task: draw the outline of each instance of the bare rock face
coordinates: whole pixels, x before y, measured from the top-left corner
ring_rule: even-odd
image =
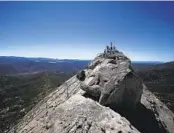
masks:
[[[139,77],[138,78],[131,66],[131,62],[125,55],[114,48],[107,48],[104,53],[100,54],[88,65],[87,69],[81,70],[74,76],[67,81],[44,99],[34,108],[15,126],[8,132],[11,133],[140,133],[174,133],[174,114],[153,94],[148,90]]]
[[[158,132],[164,133],[162,132],[167,133],[173,133],[174,131],[174,115],[172,111],[168,109],[166,105],[160,101],[157,97],[148,90],[144,84],[143,87],[143,94],[141,100],[141,102],[144,107],[145,108],[153,114],[154,120],[158,125],[160,129],[161,130]],[[145,116],[144,116],[144,117],[148,118]],[[143,112],[142,110],[141,112]]]
[[[130,60],[123,54],[119,52],[115,52],[110,55],[109,53],[101,54],[92,61],[89,65],[88,69],[81,71],[77,74],[77,78],[81,81],[81,89],[85,91],[91,95],[95,97],[99,97],[99,103],[103,105],[113,106],[118,107],[123,105],[125,106],[134,107],[140,102],[143,89],[143,84],[141,80],[136,75],[133,70],[131,66]],[[84,74],[85,73],[85,77],[82,81],[79,77],[84,77]]]
[[[76,95],[72,97],[69,100],[55,108],[56,109],[49,114],[48,113],[47,119],[43,120],[37,121],[37,119],[31,124],[25,127],[23,130],[19,131],[19,133],[25,132],[42,133],[94,133],[124,133],[122,132],[129,133],[127,132],[135,133],[139,133],[139,131],[132,126],[124,117],[122,117],[117,113],[106,107],[102,106],[90,99],[84,98],[85,97],[78,95]]]

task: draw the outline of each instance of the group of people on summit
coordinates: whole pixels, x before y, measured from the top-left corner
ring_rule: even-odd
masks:
[[[110,46],[111,47],[107,46],[106,45],[106,50],[105,48],[104,53],[114,53],[118,52],[118,49],[117,51],[115,45],[114,47],[112,42],[111,41]]]

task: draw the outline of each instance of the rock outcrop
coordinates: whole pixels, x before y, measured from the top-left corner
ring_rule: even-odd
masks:
[[[52,112],[47,114],[47,117],[39,120],[39,122],[36,118],[32,123],[32,124],[26,126],[23,130],[24,132],[45,133],[104,133],[108,132],[113,133],[123,133],[121,132],[129,133],[127,132],[135,133],[139,133],[139,131],[132,126],[124,117],[122,117],[117,113],[106,107],[102,106],[99,104],[90,99],[86,98],[83,97],[79,95],[74,95],[76,96],[73,96],[68,100],[64,103],[56,107]],[[22,133],[22,131],[19,131],[19,133]]]
[[[126,106],[132,107],[136,107],[136,105],[140,103],[141,97],[143,90],[143,83],[139,77],[137,77],[135,72],[133,71],[130,60],[123,54],[117,51],[118,52],[112,52],[112,54],[107,53],[101,54],[92,61],[89,65],[88,69],[81,71],[77,74],[77,78],[81,81],[80,85],[82,89],[91,95],[95,97],[99,97],[99,103],[103,105],[112,106],[116,108],[123,105]],[[86,70],[86,75],[85,73]]]
[[[146,133],[174,133],[174,114],[157,98],[149,91],[133,70],[131,66],[131,61],[122,53],[117,50],[108,47],[108,48],[104,53],[100,54],[89,64],[87,68],[77,73],[77,74],[67,81],[55,91],[50,94],[44,99],[32,110],[15,126],[8,132],[12,133],[16,132],[19,133],[88,133],[139,133],[137,132]]]

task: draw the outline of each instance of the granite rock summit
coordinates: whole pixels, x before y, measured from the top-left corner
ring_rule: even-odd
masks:
[[[46,97],[34,108],[16,125],[8,132],[11,133],[141,133],[174,133],[174,115],[154,94],[149,91],[141,79],[136,74],[132,68],[130,59],[121,52],[117,50],[111,42],[111,46],[106,48],[103,53],[99,54],[94,60],[90,62],[86,69],[80,71],[53,92]]]
[[[113,106],[113,107],[117,108],[123,105],[132,108],[130,107],[135,108],[138,103],[139,105],[141,98],[141,97],[143,90],[143,83],[139,77],[137,76],[132,67],[130,59],[128,58],[122,53],[117,50],[113,47],[111,42],[111,47],[107,47],[105,51],[94,59],[89,65],[87,69],[82,71],[78,72],[77,77],[81,82],[80,86],[82,87],[80,88],[96,98],[99,97],[99,103],[103,105]]]

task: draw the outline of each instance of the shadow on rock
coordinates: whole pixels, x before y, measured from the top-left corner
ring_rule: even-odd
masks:
[[[155,116],[153,112],[145,107],[144,105],[140,104],[138,105],[137,105],[136,109],[133,109],[135,110],[129,108],[129,109],[125,107],[121,107],[116,109],[112,107],[110,108],[112,109],[120,114],[129,120],[129,122],[141,132],[144,133],[167,133],[165,129],[160,122],[157,121]]]
[[[117,112],[124,117],[136,128],[142,133],[168,133],[160,122],[158,122],[153,112],[145,107],[143,104],[138,104],[136,108],[137,109],[131,109],[130,107],[126,106],[118,107],[120,108],[109,105],[107,106],[109,107],[116,112]],[[85,93],[83,96],[87,98],[93,99],[94,101],[98,101],[99,99],[98,97],[94,97],[89,94],[90,93]],[[124,103],[123,105],[125,105]]]
[[[99,101],[99,97],[92,96],[92,95],[88,93],[84,93],[83,96],[87,98],[89,98],[95,101]]]

